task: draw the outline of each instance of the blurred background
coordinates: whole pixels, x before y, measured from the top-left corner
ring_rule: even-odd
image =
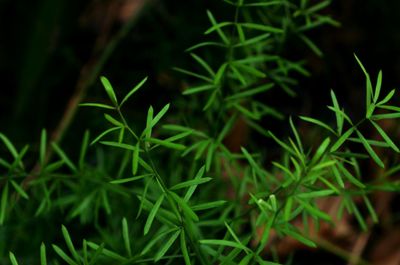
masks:
[[[137,94],[138,99],[126,110],[132,117],[141,118],[149,105],[165,104],[179,97],[185,84],[181,76],[173,71],[172,67],[190,68],[190,58],[183,52],[187,48],[203,40],[203,32],[209,25],[205,10],[210,9],[218,17],[228,16],[224,3],[216,0],[189,1],[177,0],[38,0],[34,1],[12,0],[0,0],[0,131],[9,136],[17,147],[38,141],[41,128],[47,128],[54,137],[63,138],[66,143],[81,135],[87,127],[93,131],[102,130],[101,117],[93,119],[96,115],[93,111],[74,107],[79,100],[90,102],[104,99],[104,92],[98,80],[99,75],[106,75],[121,96],[146,76],[150,76],[145,90]],[[312,74],[311,78],[301,78],[297,90],[298,96],[293,98],[277,93],[277,97],[285,99],[275,101],[276,107],[286,114],[301,114],[321,117],[330,101],[329,90],[334,89],[341,103],[353,116],[362,115],[364,99],[364,77],[352,54],[356,53],[375,81],[379,70],[383,69],[383,90],[386,92],[400,85],[400,22],[399,18],[400,0],[335,0],[325,11],[342,24],[338,28],[327,26],[314,30],[310,36],[323,52],[324,56],[319,58],[300,42],[291,42],[286,50],[288,59],[307,61],[306,66]],[[392,264],[394,250],[400,248],[400,229],[388,231],[384,229],[377,231],[370,244],[371,250],[383,245],[386,250],[371,251],[371,259],[376,259],[378,264]],[[398,206],[393,206],[396,202],[392,201],[393,218],[399,221]],[[273,121],[285,129],[287,121]],[[71,124],[65,135],[63,128]],[[328,257],[322,252],[322,259]],[[394,98],[395,102],[399,103],[399,98]]]

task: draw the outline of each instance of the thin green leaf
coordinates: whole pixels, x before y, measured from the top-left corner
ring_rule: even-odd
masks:
[[[111,132],[122,129],[119,127],[114,127],[109,129],[108,129],[95,138],[90,144],[91,145],[95,144],[97,142],[106,135],[110,133]]]
[[[80,151],[79,160],[79,168],[82,169],[83,169],[84,165],[86,153],[87,152],[87,148],[89,144],[90,134],[88,130],[86,130],[84,134]]]
[[[207,62],[197,55],[193,53],[190,54],[206,71],[211,75],[209,76],[214,77],[215,76],[215,72],[213,70],[208,64]]]
[[[161,228],[155,236],[149,242],[143,249],[140,254],[140,255],[144,255],[157,243],[167,235],[177,231],[180,231],[180,229],[176,227],[174,227],[167,230]]]
[[[384,147],[389,147],[389,145],[384,141],[372,140],[368,139],[366,140],[371,146]],[[359,143],[361,144],[363,142],[358,138],[350,137],[352,138],[348,138],[348,140],[352,142]],[[350,157],[349,155],[348,157]]]
[[[154,205],[150,212],[145,224],[144,231],[144,235],[146,235],[149,231],[156,215],[164,199],[164,194],[162,194],[157,200]]]
[[[72,218],[78,216],[78,215],[83,213],[85,210],[89,208],[94,198],[95,192],[94,194],[93,192],[88,195],[86,195],[82,201],[78,201],[78,205],[70,212],[69,217]]]
[[[100,248],[102,248],[102,254],[105,256],[118,261],[122,263],[127,261],[128,260],[124,257],[114,252],[104,248],[102,247],[104,246],[100,246],[92,242],[88,242],[87,245],[93,249],[98,250]]]
[[[236,242],[244,247],[245,247],[240,240],[236,234],[226,221],[224,222],[226,229],[227,227],[228,231],[232,237]]]
[[[6,161],[5,160],[0,158],[0,165],[7,169],[10,169],[11,168],[11,164],[10,164]]]
[[[10,251],[9,253],[9,257],[12,265],[18,265],[18,263],[16,258],[14,254]]]
[[[194,72],[183,69],[182,68],[174,67],[173,69],[176,71],[186,75],[194,77],[204,81],[208,83],[212,83],[213,81],[212,79],[206,76],[198,74]]]
[[[316,119],[309,117],[303,116],[299,116],[300,118],[301,119],[308,122],[315,124],[331,132],[331,133],[336,134],[336,133],[330,126],[325,123],[322,122]]]
[[[167,104],[166,104],[156,116],[152,119],[151,123],[151,127],[154,127],[165,114],[168,110],[170,105],[169,103]]]
[[[119,132],[118,142],[121,143],[123,142],[125,133],[125,127],[121,127],[121,130]]]
[[[266,25],[262,24],[250,23],[240,23],[241,26],[245,28],[253,29],[267,32],[272,33],[283,33],[284,31],[282,29]]]
[[[333,165],[332,170],[337,182],[342,189],[346,188],[345,187],[344,181],[343,181],[342,177],[341,177],[337,167],[335,165],[334,167]]]
[[[191,208],[184,199],[183,199],[175,193],[173,192],[168,192],[186,215],[194,221],[197,222],[199,221],[199,217],[197,215]]]
[[[257,254],[259,254],[263,251],[265,251],[265,246],[267,245],[268,241],[272,226],[274,224],[275,218],[271,217],[270,217],[267,222],[267,225],[266,223],[263,233],[262,231],[262,235],[260,243],[257,249]]]
[[[188,202],[195,191],[197,187],[197,185],[192,185],[188,190],[185,195],[184,200],[186,202]],[[194,180],[200,180],[203,176],[205,172],[205,166],[203,165],[196,174]]]
[[[235,64],[229,64],[229,68],[231,69],[234,76],[240,81],[243,86],[246,86],[247,85],[247,81],[246,79],[241,73],[234,65]]]
[[[355,129],[356,128],[352,127],[346,131],[332,146],[330,149],[330,152],[334,152],[339,149],[342,145],[351,135],[354,131]]]
[[[39,160],[42,167],[44,166],[46,152],[47,140],[47,133],[45,129],[42,129],[41,134],[40,144],[39,153]]]
[[[41,261],[40,265],[47,265],[46,249],[45,245],[42,241],[40,248],[40,263]]]
[[[121,108],[124,103],[139,89],[143,86],[146,81],[147,81],[148,77],[146,77],[141,81],[126,95],[121,102],[119,106]]]
[[[148,111],[146,119],[146,127],[142,134],[144,134],[146,138],[150,138],[152,133],[152,127],[151,125],[153,117],[154,111],[152,106],[150,106],[148,110]]]
[[[377,114],[370,117],[374,120],[390,119],[393,119],[400,118],[400,113],[388,113],[386,114]]]
[[[327,197],[335,193],[334,191],[330,190],[322,190],[318,191],[314,191],[301,193],[296,195],[296,197],[303,199],[309,199],[323,197]]]
[[[185,50],[186,52],[190,52],[196,49],[207,46],[214,46],[226,48],[227,46],[227,45],[222,43],[216,42],[202,42],[192,46]]]
[[[236,115],[232,115],[229,119],[225,124],[223,128],[219,134],[217,138],[217,142],[221,143],[228,133],[230,132],[234,125],[237,120],[237,116]]]
[[[202,203],[202,204],[195,205],[191,207],[193,211],[197,211],[206,210],[213,208],[220,207],[226,204],[228,202],[224,200],[220,200],[218,201],[210,202],[206,203]]]
[[[119,130],[118,143],[122,143],[123,142],[125,138],[124,139],[126,128],[127,127],[122,127],[120,131]],[[124,167],[125,169],[125,164],[121,167]]]
[[[10,181],[10,182],[17,192],[18,193],[24,198],[27,199],[29,199],[29,196],[28,195],[22,188],[18,183],[13,180]]]
[[[219,22],[219,23],[214,25],[207,29],[204,33],[206,35],[211,33],[215,31],[219,32],[217,33],[219,34],[221,30],[222,33],[222,28],[233,25],[235,24],[232,22],[225,21],[227,22],[225,22]]]
[[[74,172],[78,171],[77,170],[76,166],[75,166],[62,149],[54,142],[51,143],[51,144],[54,150],[59,156],[64,163]]]
[[[356,132],[358,136],[362,142],[362,143],[369,154],[372,158],[380,167],[384,168],[384,164],[382,160],[380,159],[376,153],[372,148],[371,146],[360,132],[357,130]]]
[[[155,262],[159,261],[165,254],[176,240],[179,235],[180,235],[181,231],[182,230],[177,230],[169,239],[162,247],[157,253],[154,258]]]
[[[50,173],[55,171],[60,168],[64,165],[64,161],[60,160],[61,161],[57,161],[50,164],[45,167],[44,170],[45,173]]]
[[[101,75],[100,79],[108,95],[114,106],[118,106],[118,104],[116,96],[113,88],[109,81],[106,77],[102,76]]]
[[[195,87],[191,87],[187,89],[184,90],[182,94],[185,95],[189,95],[206,91],[217,88],[214,84],[205,84],[207,85],[203,85]]]
[[[0,140],[4,143],[6,147],[15,159],[16,158],[18,157],[18,153],[16,149],[9,139],[4,135],[5,134],[0,133]]]
[[[370,121],[377,130],[382,137],[385,141],[394,151],[399,152],[400,152],[399,148],[395,145],[395,144],[386,133],[377,123],[371,120],[372,121]]]
[[[171,142],[178,140],[179,140],[188,136],[192,134],[194,132],[192,131],[188,131],[184,132],[177,134],[165,139],[164,141]]]
[[[101,197],[103,204],[104,205],[102,205],[108,215],[110,215],[112,211],[110,205],[107,193],[105,189],[102,189],[101,192]]]
[[[185,188],[206,183],[212,180],[212,178],[206,177],[208,178],[196,179],[190,180],[179,183],[170,188],[172,190],[176,190]]]
[[[78,265],[78,263],[77,263],[72,259],[60,248],[56,245],[53,244],[52,246],[54,250],[67,264],[72,265]]]
[[[225,63],[221,65],[217,71],[217,72],[215,76],[213,81],[212,81],[214,85],[218,85],[220,84],[225,72],[228,65],[228,63]]]
[[[374,99],[374,103],[378,103],[376,102],[378,101],[381,89],[382,81],[382,71],[380,70],[377,78],[377,82],[375,88]]]
[[[336,164],[338,162],[335,160],[327,160],[327,161],[316,164],[315,166],[311,168],[311,171],[317,171],[322,170],[326,168],[330,167]]]
[[[368,110],[370,106],[372,98],[373,93],[372,89],[372,85],[369,74],[368,73],[363,65],[359,59],[356,55],[355,53],[354,55],[356,60],[362,70],[365,75],[367,83],[366,96],[366,109]]]
[[[208,137],[204,133],[184,126],[172,124],[165,124],[167,125],[163,125],[162,128],[167,130],[181,132],[190,132],[195,135],[201,137]]]
[[[393,90],[391,90],[385,98],[381,101],[376,104],[377,106],[384,105],[386,103],[392,98],[396,91],[395,90],[394,88]]]
[[[284,211],[284,220],[287,222],[289,222],[291,219],[293,203],[293,197],[289,197],[286,202],[285,204]]]
[[[69,250],[73,256],[76,261],[79,262],[80,258],[80,257],[75,248],[73,244],[67,229],[63,224],[62,227],[62,233],[67,246]]]
[[[302,41],[303,39],[303,41],[317,56],[322,57],[323,55],[322,51],[321,51],[315,43],[309,38],[303,34],[300,34],[299,36]]]
[[[344,119],[345,120],[351,125],[354,125],[352,121],[349,117],[344,111],[342,107],[342,109],[337,109],[331,106],[327,106],[329,110],[330,110],[340,115],[339,118],[340,116],[340,120],[342,127],[344,123]],[[341,131],[340,130],[339,135],[341,135]]]
[[[311,163],[318,163],[321,157],[325,154],[330,143],[330,139],[328,136],[321,144],[318,148],[316,152],[315,153],[314,157],[312,159]]]
[[[108,114],[104,114],[105,119],[111,123],[112,124],[118,127],[122,127],[120,128],[124,127],[124,124],[121,122],[117,120],[110,115]]]
[[[253,112],[244,107],[241,104],[235,103],[233,105],[234,109],[235,108],[239,111],[247,118],[254,120],[259,120],[261,118],[260,114],[256,111]]]
[[[255,254],[251,253],[249,254],[248,254],[244,257],[243,258],[240,262],[239,265],[248,265],[252,259],[253,259],[254,255]]]
[[[377,213],[376,212],[370,201],[366,195],[363,195],[363,199],[365,204],[366,205],[369,212],[374,223],[378,223],[379,222]]]
[[[209,146],[208,149],[206,157],[206,161],[205,166],[206,172],[209,172],[213,163],[214,154],[215,148],[216,150],[216,145],[215,143],[211,141]]]
[[[396,112],[400,112],[400,107],[391,105],[381,105],[378,107],[382,109],[391,110]]]
[[[291,229],[285,229],[284,232],[291,237],[304,244],[310,247],[314,248],[318,247],[317,246],[314,242],[309,239],[308,239],[299,233]]]
[[[29,145],[25,145],[18,154],[18,156],[16,157],[11,165],[10,169],[13,170],[19,166],[20,168],[24,170],[23,158],[26,154],[29,148]]]
[[[249,252],[252,251],[248,248],[236,242],[232,241],[225,240],[211,239],[207,239],[203,240],[198,241],[202,244],[211,245],[224,246],[229,247],[236,248],[249,251]]]
[[[305,201],[297,199],[297,200],[304,208],[306,210],[310,213],[310,215],[316,218],[318,218],[328,222],[332,222],[332,218],[326,213],[320,210],[316,207]]]
[[[136,218],[137,220],[140,216],[142,211],[146,205],[150,207],[147,208],[150,209],[153,207],[153,204],[152,204],[146,199],[148,188],[151,182],[151,179],[146,180],[148,181],[145,180],[144,190],[143,191],[142,196],[138,196],[140,203]]]
[[[270,33],[267,33],[260,35],[246,40],[232,46],[235,47],[242,47],[254,44],[257,44],[269,38],[271,35]]]
[[[214,92],[213,90],[210,97],[209,95],[209,97],[204,107],[203,106],[203,111],[205,111],[212,106],[216,98],[216,96],[218,92],[218,90],[214,90]]]
[[[96,264],[97,261],[100,257],[103,251],[104,247],[104,243],[102,243],[95,251],[95,252],[91,257],[90,263],[87,265],[92,265]],[[87,245],[88,245],[84,239],[84,243],[87,249]]]
[[[186,146],[181,144],[173,143],[169,141],[153,138],[148,138],[144,140],[146,141],[155,144],[163,146],[169,148],[179,150],[183,150],[187,147]]]
[[[368,227],[366,223],[365,219],[361,214],[355,203],[354,204],[353,200],[349,200],[348,203],[350,210],[349,208],[349,212],[351,211],[353,213],[357,220],[360,226],[363,231],[367,231],[368,229]]]
[[[293,173],[290,169],[277,162],[273,161],[272,164],[276,167],[282,170],[283,171],[294,180],[297,180],[296,176]]]
[[[336,118],[337,128],[339,135],[343,134],[342,133],[344,118],[344,117],[341,112],[340,109],[336,96],[333,90],[331,90],[331,96],[333,105]]]
[[[106,109],[114,110],[115,108],[115,107],[104,104],[96,103],[82,103],[80,104],[79,105],[79,106],[88,107],[96,107]]]
[[[246,39],[245,34],[241,25],[242,24],[236,24],[236,27],[239,38],[239,40],[241,43],[245,42]]]
[[[223,31],[222,31],[220,27],[218,27],[214,30],[216,30],[222,41],[223,41],[225,45],[229,45],[230,43],[229,39],[227,37]],[[217,22],[212,13],[208,10],[207,9],[207,14],[212,25],[215,26],[222,24]]]
[[[236,62],[233,62],[233,63],[236,67],[241,69],[243,71],[248,73],[249,74],[253,75],[254,77],[261,78],[265,78],[266,76],[266,74],[255,67],[254,67],[240,63]]]
[[[318,176],[318,180],[319,180],[325,184],[333,193],[333,194],[337,195],[341,194],[341,193],[338,188],[325,178],[325,176]],[[336,165],[336,161],[333,161],[331,162],[335,162]]]
[[[295,151],[282,141],[277,138],[271,131],[268,131],[270,136],[274,139],[274,141],[278,143],[281,147],[285,149],[286,151],[295,156],[296,155]]]
[[[228,230],[228,231],[234,240],[239,244],[240,244],[246,253],[246,254],[250,254],[251,252],[242,242],[238,237],[231,227],[229,226],[227,222],[224,222],[226,227]]]
[[[132,174],[134,175],[138,174],[137,173],[139,162],[139,153],[140,149],[139,146],[140,142],[138,141],[133,152],[132,157]]]
[[[264,7],[274,5],[282,5],[286,3],[286,2],[279,0],[275,1],[261,2],[260,2],[244,4],[244,6],[249,7]]]
[[[331,0],[325,0],[327,1],[323,1],[314,5],[307,9],[305,13],[308,14],[316,13],[317,12],[327,7],[331,4]]]
[[[92,260],[96,259],[96,258],[100,253],[101,252],[97,253],[99,251],[96,251],[95,256],[95,258],[91,259],[91,261],[89,264],[88,260],[88,256],[87,243],[86,239],[83,239],[82,245],[83,259],[83,264],[86,265],[93,265],[94,261]]]
[[[292,118],[291,116],[289,119],[289,122],[293,133],[295,137],[297,145],[299,148],[302,154],[303,152],[304,154],[302,143],[299,135],[295,126],[294,125]]]
[[[190,257],[189,254],[186,242],[185,236],[185,232],[182,228],[180,235],[180,245],[182,253],[185,263],[185,265],[191,265]]]
[[[120,148],[126,150],[134,151],[135,150],[135,146],[127,144],[115,142],[109,141],[101,141],[100,143],[104,145],[113,147]]]
[[[376,106],[375,105],[374,103],[371,103],[368,108],[366,112],[366,118],[369,119],[370,119],[370,118],[372,115],[374,111]]]
[[[130,241],[129,232],[127,221],[125,217],[122,220],[122,234],[124,242],[125,248],[129,257],[131,257],[132,256],[131,247]]]
[[[348,180],[356,186],[362,189],[364,189],[366,186],[358,179],[351,174],[341,163],[337,163],[338,168],[344,175]]]

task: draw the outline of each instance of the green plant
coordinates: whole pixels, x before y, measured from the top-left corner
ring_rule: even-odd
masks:
[[[285,140],[259,124],[262,119],[269,116],[284,119],[284,115],[256,98],[276,86],[294,96],[295,72],[305,75],[309,75],[302,62],[293,62],[283,57],[281,50],[290,35],[297,36],[318,54],[319,50],[303,32],[325,23],[336,24],[331,18],[316,13],[328,5],[330,1],[322,1],[311,7],[307,1],[240,1],[234,2],[226,1],[234,10],[234,21],[218,22],[212,13],[207,12],[212,25],[205,34],[216,32],[219,40],[201,43],[189,49],[191,52],[201,47],[216,46],[217,52],[208,49],[203,57],[191,53],[193,58],[206,74],[175,68],[180,72],[195,78],[194,85],[184,91],[186,103],[176,102],[182,108],[167,115],[169,103],[157,111],[149,106],[144,124],[132,124],[123,110],[145,84],[147,77],[140,81],[121,101],[107,78],[100,77],[111,104],[85,103],[80,105],[102,109],[109,128],[90,141],[88,132],[84,135],[79,154],[72,158],[56,144],[51,144],[59,160],[46,161],[47,132],[43,129],[38,150],[38,168],[29,172],[23,160],[28,150],[27,146],[18,151],[5,135],[0,134],[0,138],[11,155],[8,159],[0,159],[2,169],[2,192],[0,206],[0,223],[4,224],[8,217],[10,224],[20,216],[35,216],[41,229],[46,229],[40,222],[53,222],[60,214],[65,222],[77,223],[95,228],[95,233],[83,234],[81,244],[63,224],[60,230],[65,244],[52,244],[53,253],[48,255],[49,244],[40,244],[40,263],[44,265],[49,260],[55,264],[145,264],[149,263],[172,264],[276,264],[283,263],[272,255],[271,238],[289,236],[310,247],[316,247],[316,237],[307,229],[313,222],[317,227],[321,222],[334,223],[333,218],[318,207],[320,198],[341,197],[338,218],[346,211],[354,215],[363,230],[369,229],[356,198],[361,198],[373,221],[377,223],[378,217],[368,197],[370,193],[379,190],[399,191],[399,185],[384,178],[372,181],[363,180],[359,160],[371,158],[378,166],[384,167],[384,163],[375,151],[374,147],[387,148],[399,153],[398,148],[379,124],[379,120],[400,118],[400,108],[387,104],[396,91],[381,96],[382,75],[380,71],[375,85],[360,61],[356,58],[366,77],[365,117],[355,123],[340,105],[335,93],[331,91],[332,106],[327,107],[336,117],[336,127],[312,117],[299,116],[302,119],[326,131],[321,143],[313,147],[305,146],[295,125],[296,119],[288,118],[292,136]],[[281,150],[281,159],[269,163],[264,149],[251,140],[237,152],[226,146],[226,138],[241,121],[264,137],[274,140]],[[363,132],[365,125],[371,126],[381,135],[382,140],[366,139]],[[13,265],[19,263],[11,251],[8,257]],[[353,143],[360,144],[366,151],[353,150]],[[4,234],[10,237],[17,228],[11,227]],[[302,220],[302,229],[292,223],[298,218]],[[23,235],[15,234],[15,241],[24,242]],[[9,246],[0,245],[1,254],[9,250]],[[217,54],[217,60],[204,60]],[[379,109],[390,113],[376,113]],[[191,119],[194,114],[202,118]]]

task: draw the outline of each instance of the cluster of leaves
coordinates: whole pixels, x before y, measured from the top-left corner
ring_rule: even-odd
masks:
[[[396,91],[381,98],[382,75],[380,71],[375,87],[363,65],[358,61],[366,77],[366,115],[360,122],[354,122],[340,105],[334,92],[331,92],[332,106],[327,106],[336,116],[336,127],[310,117],[299,117],[326,130],[327,135],[317,147],[306,148],[291,118],[289,123],[293,136],[285,141],[262,127],[258,122],[267,115],[283,118],[282,114],[255,98],[277,85],[291,95],[296,81],[292,76],[293,72],[309,75],[300,62],[293,62],[282,57],[278,52],[288,35],[294,33],[319,55],[319,50],[304,33],[324,23],[336,24],[333,20],[317,13],[330,3],[323,1],[310,6],[308,1],[248,1],[225,1],[235,9],[234,21],[218,22],[212,13],[208,12],[211,24],[206,34],[217,33],[218,41],[204,42],[189,48],[190,53],[202,47],[215,46],[226,56],[220,66],[216,60],[207,61],[195,53],[190,54],[207,74],[176,68],[180,72],[196,78],[196,84],[183,92],[194,112],[201,113],[203,118],[189,119],[180,110],[174,120],[179,119],[183,125],[165,123],[160,126],[170,108],[169,103],[157,112],[150,106],[144,125],[132,124],[121,109],[146,82],[146,78],[141,81],[120,101],[107,78],[100,77],[111,104],[85,103],[81,106],[100,108],[105,111],[104,117],[110,127],[90,142],[88,132],[84,136],[79,157],[72,159],[56,143],[50,145],[60,159],[46,162],[47,136],[45,131],[41,132],[38,167],[29,173],[23,159],[28,150],[27,146],[18,151],[5,135],[0,134],[0,138],[11,155],[11,159],[0,159],[2,189],[0,207],[0,222],[7,227],[6,218],[16,218],[24,212],[37,217],[60,214],[65,217],[64,224],[79,217],[81,223],[92,225],[100,236],[85,237],[79,245],[64,225],[60,228],[66,245],[53,244],[51,255],[42,242],[40,249],[40,263],[44,265],[50,260],[53,265],[62,262],[70,265],[171,263],[186,264],[279,264],[278,258],[265,254],[273,231],[279,237],[289,236],[310,247],[317,247],[307,228],[312,221],[317,227],[321,221],[333,223],[332,217],[319,208],[317,202],[319,198],[341,197],[338,218],[346,211],[355,215],[362,229],[369,229],[354,199],[361,196],[372,219],[377,222],[378,218],[368,197],[369,192],[379,189],[389,189],[385,178],[370,184],[362,179],[358,160],[371,157],[380,167],[385,165],[373,148],[379,147],[400,151],[379,124],[379,120],[400,118],[400,109],[387,104]],[[282,149],[282,159],[267,165],[261,148],[253,150],[251,143],[239,153],[232,152],[223,142],[239,120],[244,119],[246,124],[266,137],[273,139]],[[370,124],[382,137],[381,141],[366,139],[361,129],[361,124]],[[352,143],[360,143],[367,152],[361,153],[352,151]],[[293,221],[301,218],[305,230],[293,225]],[[11,251],[8,257],[13,265],[18,265],[17,259]],[[398,191],[400,186],[390,185],[391,191]],[[0,244],[0,249],[3,253],[8,247]],[[375,113],[378,109],[391,113]],[[28,199],[25,205],[19,199]],[[93,156],[87,154],[95,149]]]

